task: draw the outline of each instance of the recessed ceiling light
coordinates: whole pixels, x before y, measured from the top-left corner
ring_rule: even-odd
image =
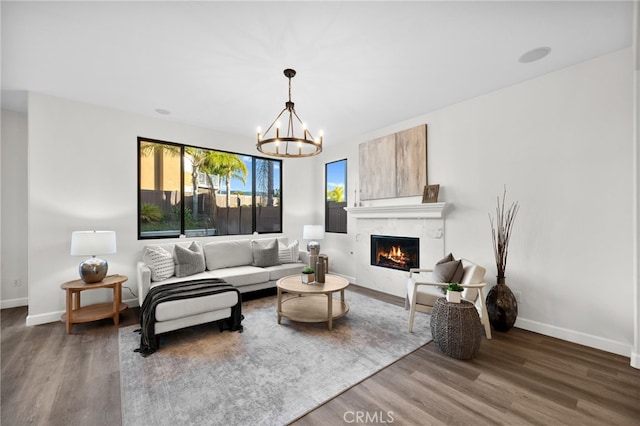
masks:
[[[546,47],[538,47],[527,52],[520,56],[519,62],[524,63],[528,63],[533,62],[539,60],[543,58],[549,54],[552,48]]]
[[[156,111],[155,112],[159,114],[166,115],[170,114],[170,111],[169,111],[165,109],[158,108],[154,110]]]

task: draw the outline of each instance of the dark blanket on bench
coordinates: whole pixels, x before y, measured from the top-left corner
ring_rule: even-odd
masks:
[[[146,296],[140,311],[141,339],[140,347],[134,351],[139,352],[144,356],[150,355],[158,349],[158,343],[155,334],[156,312],[156,308],[159,303],[183,299],[201,297],[209,295],[232,291],[237,292],[238,296],[238,302],[231,310],[231,317],[224,320],[224,328],[234,331],[242,331],[241,295],[238,289],[226,283],[223,279],[203,279],[160,285],[152,288]]]

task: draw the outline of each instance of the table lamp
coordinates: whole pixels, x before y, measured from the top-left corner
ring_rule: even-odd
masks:
[[[82,280],[86,283],[94,283],[102,281],[107,274],[108,264],[106,260],[96,257],[96,255],[111,254],[116,253],[116,235],[115,231],[76,231],[72,232],[71,245],[71,255],[75,256],[79,255],[92,256],[91,258],[84,261],[79,264],[79,274]]]
[[[304,225],[303,232],[303,239],[311,240],[307,245],[307,249],[310,255],[310,267],[315,268],[317,257],[320,251],[320,244],[316,240],[324,239],[324,225]]]

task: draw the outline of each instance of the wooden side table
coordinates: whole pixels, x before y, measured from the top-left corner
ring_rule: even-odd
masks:
[[[101,319],[108,318],[112,318],[116,327],[119,323],[119,314],[127,308],[127,305],[121,301],[121,285],[129,279],[124,275],[111,275],[106,277],[100,282],[87,284],[80,279],[63,283],[60,288],[66,291],[66,313],[62,315],[62,321],[66,321],[66,333],[71,334],[73,324],[95,321]],[[81,292],[87,290],[99,289],[100,288],[109,288],[113,289],[113,303],[103,303],[81,306]]]

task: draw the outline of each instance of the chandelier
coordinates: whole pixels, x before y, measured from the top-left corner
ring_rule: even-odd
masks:
[[[257,142],[257,149],[264,154],[277,157],[296,158],[309,157],[319,154],[322,150],[323,137],[320,133],[319,138],[314,138],[298,115],[295,110],[294,104],[291,99],[291,79],[296,75],[296,71],[292,69],[284,69],[284,75],[289,79],[289,98],[283,109],[269,126],[263,135],[258,127]],[[285,136],[281,136],[280,131],[280,118],[284,115],[287,120]],[[299,133],[303,137],[295,137],[294,125],[299,128]],[[269,138],[269,133],[275,125],[275,130]]]

